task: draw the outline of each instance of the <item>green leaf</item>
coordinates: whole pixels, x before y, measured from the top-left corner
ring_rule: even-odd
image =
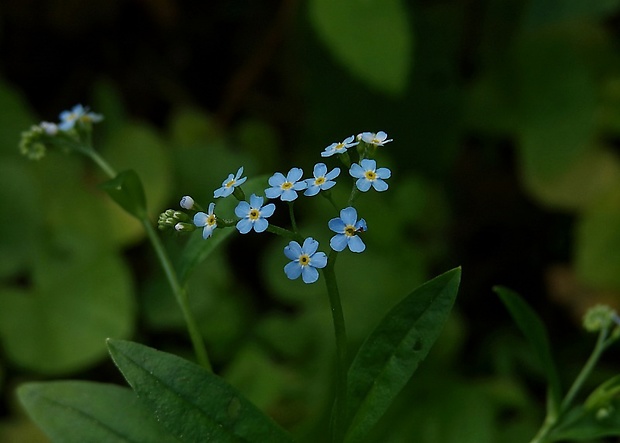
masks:
[[[513,319],[532,347],[537,358],[545,374],[549,388],[549,399],[548,406],[553,411],[558,412],[562,397],[562,390],[556,366],[553,360],[549,338],[543,322],[534,310],[515,292],[501,286],[497,286],[493,289],[499,296],[511,315]]]
[[[141,221],[146,215],[146,199],[144,189],[139,177],[135,171],[128,170],[120,173],[113,179],[101,184],[101,188],[105,190],[111,198],[129,213]]]
[[[58,382],[27,383],[20,386],[17,391],[18,397],[35,423],[54,441],[66,443],[112,443],[116,442],[121,443],[166,443],[179,441],[161,427],[146,408],[140,402],[134,393],[129,389],[115,385],[82,381],[56,381]]]
[[[413,32],[411,24],[407,19],[408,12],[402,0],[312,0],[309,5],[311,22],[315,30],[337,60],[354,75],[376,89],[392,95],[398,95],[405,90],[411,66],[413,42]]]
[[[348,413],[351,423],[345,441],[349,443],[362,440],[367,433],[385,412],[394,398],[415,372],[419,364],[427,355],[442,329],[455,300],[460,282],[461,270],[457,267],[427,282],[412,292],[389,312],[367,339],[358,352],[349,370],[348,381]]]
[[[582,406],[577,407],[568,412],[560,424],[550,434],[550,441],[583,440],[590,440],[610,436],[616,436],[620,435],[620,399],[614,399],[607,404],[605,408],[588,409]]]
[[[136,393],[153,412],[158,422],[181,441],[198,442],[208,441],[227,442],[292,442],[287,433],[259,410],[224,380],[201,367],[184,359],[136,343],[119,340],[108,340],[108,345],[112,358]]]

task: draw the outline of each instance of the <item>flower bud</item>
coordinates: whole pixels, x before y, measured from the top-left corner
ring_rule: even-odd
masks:
[[[605,305],[596,305],[589,309],[584,316],[583,325],[586,330],[590,332],[596,332],[610,327],[614,321],[614,317],[616,313],[613,309]]]
[[[194,199],[190,196],[183,196],[180,202],[180,206],[184,209],[191,210],[194,206]]]
[[[193,224],[189,223],[179,222],[174,225],[174,229],[179,232],[190,232],[194,231],[196,227]]]

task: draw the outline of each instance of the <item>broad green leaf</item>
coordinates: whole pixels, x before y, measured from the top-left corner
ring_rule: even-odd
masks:
[[[33,125],[39,123],[28,105],[26,100],[9,84],[0,79],[0,156],[5,156],[22,157],[24,161],[28,160],[19,154],[18,147],[21,131],[27,131]],[[53,120],[56,116],[49,116],[48,119]]]
[[[337,60],[354,75],[372,87],[388,94],[397,95],[405,90],[411,66],[414,35],[411,24],[407,18],[408,12],[404,2],[400,0],[312,0],[309,5],[311,22],[315,30]]]
[[[126,337],[132,332],[135,308],[131,290],[131,281],[125,265],[115,254],[103,253],[94,257],[76,256],[68,259],[59,254],[72,255],[70,250],[55,250],[46,252],[49,256],[41,257],[41,262],[35,267],[31,288],[0,288],[0,339],[5,356],[15,365],[36,372],[50,374],[60,374],[78,370],[94,363],[106,355],[105,339],[110,336]]]
[[[37,423],[54,442],[71,443],[132,443],[166,443],[179,441],[163,429],[130,389],[109,384],[80,381],[56,381],[58,382],[28,383],[20,386],[17,392],[20,400],[33,420]]]
[[[212,237],[206,240],[202,238],[200,229],[190,237],[183,252],[178,265],[180,279],[182,282],[186,281],[196,266],[201,263],[225,240],[232,234],[238,232],[234,226],[229,228],[219,228],[215,230]],[[264,195],[264,189],[268,187],[268,175],[263,175],[246,181],[241,187],[244,191],[247,201],[251,194]],[[232,196],[225,199],[220,199],[217,203],[214,211],[216,215],[221,218],[234,218],[234,208],[239,202]]]
[[[184,359],[136,343],[119,340],[108,340],[108,345],[112,358],[136,393],[154,414],[158,422],[181,441],[196,442],[210,441],[225,442],[292,442],[287,433],[259,410],[224,380],[201,367]]]
[[[562,390],[556,366],[553,360],[549,338],[543,322],[534,310],[515,292],[503,287],[498,286],[493,289],[499,296],[511,315],[513,319],[532,347],[537,358],[545,374],[547,380],[549,392],[549,399],[548,406],[552,411],[557,412],[562,398]]]
[[[106,182],[100,185],[102,189],[106,191],[109,196],[124,209],[135,217],[140,220],[146,215],[146,199],[144,189],[139,177],[134,170],[128,170],[120,173],[113,179]]]
[[[349,370],[348,381],[348,413],[351,423],[345,439],[348,443],[360,441],[385,412],[395,397],[411,377],[420,363],[427,355],[442,329],[452,307],[457,294],[461,273],[460,268],[455,268],[427,282],[412,292],[389,312],[360,348]]]

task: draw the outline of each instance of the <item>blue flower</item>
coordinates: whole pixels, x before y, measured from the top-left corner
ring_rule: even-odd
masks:
[[[243,173],[243,166],[237,170],[236,175],[230,174],[227,179],[223,181],[221,187],[214,191],[214,198],[227,197],[233,193],[235,187],[239,186],[244,183],[247,179],[247,177],[240,178]]]
[[[327,166],[323,163],[317,163],[314,167],[313,173],[314,175],[314,179],[306,179],[305,181],[308,187],[303,194],[306,196],[313,196],[317,194],[322,190],[327,190],[333,187],[337,183],[333,179],[337,177],[340,173],[340,169],[337,167],[327,173]]]
[[[253,229],[258,233],[265,231],[269,224],[266,218],[270,217],[275,212],[275,205],[272,203],[262,206],[264,199],[254,194],[252,194],[250,198],[250,203],[243,201],[240,202],[235,209],[235,214],[242,219],[235,225],[241,234],[245,234],[249,232]]]
[[[339,143],[333,143],[327,147],[325,149],[321,154],[322,157],[327,157],[331,156],[335,154],[342,154],[346,152],[348,148],[355,146],[359,144],[359,142],[354,142],[354,136],[350,136],[343,141]]]
[[[88,112],[88,108],[83,107],[81,104],[77,104],[69,111],[63,111],[59,117],[61,121],[59,125],[58,124],[59,129],[66,131],[74,127],[76,122],[78,121],[95,123],[100,121],[104,118],[100,114],[96,114],[91,112]]]
[[[337,234],[330,239],[330,245],[332,249],[338,252],[342,251],[348,246],[352,252],[363,252],[366,247],[362,240],[357,234],[367,230],[367,226],[364,219],[357,220],[357,213],[354,207],[348,207],[340,210],[340,218],[333,218],[328,223],[329,228]]]
[[[301,247],[297,241],[292,241],[284,249],[285,256],[291,260],[284,268],[285,273],[290,280],[297,279],[301,274],[303,282],[307,284],[317,282],[319,275],[317,268],[324,268],[327,264],[327,255],[323,252],[316,252],[320,243],[311,237],[307,237],[304,241]]]
[[[362,140],[366,143],[371,144],[377,146],[383,146],[388,143],[394,140],[392,139],[387,140],[387,135],[384,131],[380,131],[376,133],[368,132],[363,132],[357,136],[358,140]]]
[[[206,239],[210,237],[217,226],[217,218],[214,213],[215,204],[210,202],[208,209],[208,213],[198,212],[194,215],[193,222],[196,227],[204,227],[203,232],[203,238]]]
[[[294,201],[298,196],[297,191],[304,190],[309,185],[304,181],[299,181],[303,174],[303,170],[299,168],[292,168],[288,173],[286,177],[281,173],[277,172],[269,178],[268,182],[272,187],[265,190],[265,193],[268,198],[272,199],[280,197],[281,201]]]
[[[376,168],[376,160],[364,159],[358,164],[353,164],[350,169],[349,172],[352,177],[357,178],[356,185],[360,191],[365,192],[369,190],[371,186],[377,191],[384,191],[388,189],[388,184],[383,180],[389,178],[391,175],[391,171],[387,168]]]

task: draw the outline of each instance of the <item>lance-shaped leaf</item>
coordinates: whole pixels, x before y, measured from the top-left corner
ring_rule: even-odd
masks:
[[[351,421],[345,440],[348,443],[360,441],[385,412],[395,397],[409,380],[440,334],[455,300],[460,282],[461,270],[456,268],[429,281],[413,291],[390,311],[362,345],[355,358],[348,373],[348,416]]]
[[[157,423],[150,411],[144,407],[132,391],[124,387],[108,384],[79,381],[58,381],[56,382],[28,383],[20,386],[17,391],[19,399],[33,420],[54,442],[73,443],[170,443],[178,441]]]
[[[537,358],[545,374],[549,389],[549,394],[548,407],[553,414],[558,413],[562,396],[562,390],[556,366],[553,360],[549,338],[543,322],[534,310],[515,292],[503,287],[498,286],[493,289],[499,296],[511,315],[513,319],[532,347]]]
[[[112,358],[136,393],[154,414],[158,422],[181,441],[194,442],[248,442],[265,443],[292,442],[291,437],[287,433],[225,381],[200,366],[176,356],[159,351],[133,342],[118,340],[108,340],[108,345]]]
[[[146,199],[144,189],[141,180],[135,171],[131,170],[127,170],[120,173],[113,179],[101,184],[101,188],[118,204],[129,213],[135,217],[141,220],[146,216]]]

